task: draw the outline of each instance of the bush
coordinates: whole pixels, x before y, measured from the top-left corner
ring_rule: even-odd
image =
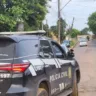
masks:
[[[71,40],[70,43],[70,47],[74,47],[76,45],[77,41],[78,40]]]
[[[72,30],[71,34],[70,32],[71,38],[76,38],[78,34],[79,36],[80,32],[80,31],[76,29],[72,29]]]
[[[70,46],[74,46],[75,44],[75,42],[74,41],[70,41]]]

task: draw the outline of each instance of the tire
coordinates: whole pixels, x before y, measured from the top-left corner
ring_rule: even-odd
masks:
[[[38,91],[37,96],[48,96],[48,92],[44,89],[43,88],[39,88]]]
[[[78,87],[76,74],[75,72],[73,84],[73,89],[72,96],[78,96]]]
[[[78,87],[76,74],[75,73],[73,84],[73,89],[71,90],[73,90],[72,94],[68,95],[71,96],[79,96],[78,93]]]

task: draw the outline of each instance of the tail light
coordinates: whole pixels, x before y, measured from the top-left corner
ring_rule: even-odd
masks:
[[[0,70],[8,71],[19,72],[23,72],[29,67],[29,63],[23,63],[21,64],[6,64],[0,65]]]

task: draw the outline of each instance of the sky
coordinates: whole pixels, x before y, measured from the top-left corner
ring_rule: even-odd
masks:
[[[61,13],[61,17],[66,20],[66,21],[69,27],[70,25],[71,27],[73,17],[75,18],[74,25],[73,27],[78,29],[81,30],[86,27],[87,27],[88,18],[92,13],[96,11],[96,0],[71,0],[71,1],[64,9],[63,6],[70,0],[60,0],[61,2],[61,9],[62,9]],[[44,21],[45,24],[46,18],[49,26],[56,25],[56,23],[58,19],[58,11],[57,0],[51,0],[53,1],[49,2],[49,4],[51,7],[52,8],[48,8],[48,11],[50,12],[48,12]]]

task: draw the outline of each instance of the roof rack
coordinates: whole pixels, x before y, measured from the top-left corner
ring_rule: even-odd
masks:
[[[46,33],[46,31],[42,30],[38,30],[36,31],[22,31],[18,32],[20,31],[14,32],[0,32],[0,35],[45,35]]]

